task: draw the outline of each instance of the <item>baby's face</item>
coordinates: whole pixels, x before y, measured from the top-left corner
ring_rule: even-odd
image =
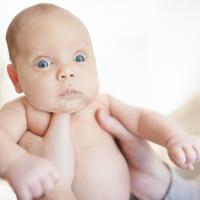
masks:
[[[67,112],[71,113],[76,111],[94,99],[98,91],[98,80],[94,55],[88,33],[84,27],[79,21],[61,17],[57,19],[53,16],[49,16],[43,19],[35,17],[24,27],[17,36],[17,46],[19,51],[15,59],[17,73],[20,85],[28,100],[32,106],[40,110],[57,113]]]

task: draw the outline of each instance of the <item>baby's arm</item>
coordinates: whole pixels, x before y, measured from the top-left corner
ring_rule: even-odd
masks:
[[[22,100],[17,99],[17,100],[11,102],[5,105],[0,111],[0,175],[2,176],[11,164],[17,160],[18,158],[27,153],[23,148],[16,144],[19,139],[27,129],[27,125],[25,109],[21,101]]]
[[[16,144],[21,136],[26,131],[27,127],[26,112],[22,99],[18,99],[14,101],[7,104],[1,109],[0,114],[0,175],[8,180],[15,191],[19,200],[29,200],[33,198],[41,196],[41,194],[45,194],[48,190],[53,188],[44,188],[43,182],[48,179],[49,181],[56,182],[59,176],[57,172],[48,160],[35,156],[31,155],[20,146]]]
[[[181,168],[192,169],[192,163],[199,161],[200,155],[200,139],[194,139],[190,137],[182,130],[170,121],[165,117],[153,111],[147,110],[142,108],[134,107],[126,104],[111,96],[108,96],[109,102],[109,110],[111,115],[115,116],[124,124],[127,129],[136,135],[160,145],[166,147],[169,155],[172,161]]]

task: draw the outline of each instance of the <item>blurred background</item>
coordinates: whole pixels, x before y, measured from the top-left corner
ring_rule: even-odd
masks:
[[[171,113],[186,102],[200,90],[200,18],[200,1],[196,0],[105,0],[98,1],[86,0],[56,0],[52,1],[22,0],[6,0],[0,7],[0,79],[0,106],[9,100],[13,99],[17,96],[6,73],[6,66],[9,62],[5,38],[6,28],[14,16],[23,9],[34,4],[43,2],[54,3],[67,9],[83,20],[88,28],[91,36],[97,61],[101,87],[101,92],[107,92],[117,97],[130,104],[150,108],[167,115]],[[2,184],[1,191],[9,190],[5,193],[0,192],[0,199],[5,199],[10,200],[15,198],[13,194],[9,192],[10,188]],[[174,118],[183,119],[181,122],[188,119],[188,113],[186,118],[182,117],[186,113],[191,112],[184,108],[180,117],[180,112],[176,113]],[[193,111],[197,109],[193,105]],[[195,115],[198,120],[199,116]]]

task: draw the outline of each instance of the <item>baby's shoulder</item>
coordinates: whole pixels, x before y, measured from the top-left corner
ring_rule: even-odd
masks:
[[[2,106],[1,110],[6,110],[13,109],[11,110],[21,111],[26,109],[26,108],[25,104],[26,100],[24,96],[20,96],[22,97],[17,98],[6,103]]]

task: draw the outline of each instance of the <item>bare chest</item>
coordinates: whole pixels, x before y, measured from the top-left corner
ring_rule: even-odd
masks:
[[[98,200],[102,199],[117,200],[127,200],[129,195],[129,184],[128,169],[124,158],[119,150],[110,134],[104,131],[99,125],[96,120],[94,115],[90,114],[92,115],[85,116],[80,119],[80,121],[76,119],[72,120],[71,127],[71,135],[74,147],[75,155],[75,177],[73,183],[73,188],[78,198],[85,200],[95,199]]]

